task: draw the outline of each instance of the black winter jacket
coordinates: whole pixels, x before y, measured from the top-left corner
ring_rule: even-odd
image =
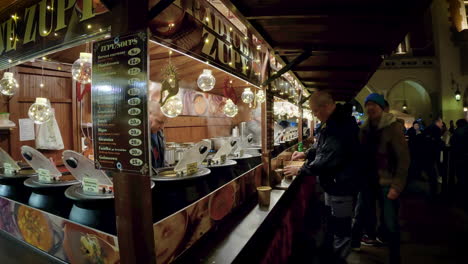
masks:
[[[343,109],[342,105],[338,104],[336,109],[324,125],[321,126],[316,142],[312,148],[307,152],[307,160],[299,171],[299,175],[318,176],[320,184],[326,192],[332,195],[353,195],[357,193],[362,183],[362,172],[359,168],[362,161],[358,160],[360,156],[359,139],[359,128],[354,117],[348,112]]]

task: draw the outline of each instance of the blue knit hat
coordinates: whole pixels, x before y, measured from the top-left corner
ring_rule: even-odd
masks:
[[[385,100],[383,96],[377,93],[373,93],[369,95],[368,95],[365,100],[365,105],[369,102],[373,102],[377,104],[383,109],[385,108]]]

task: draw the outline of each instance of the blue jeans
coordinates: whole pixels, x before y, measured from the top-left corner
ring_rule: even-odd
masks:
[[[382,216],[381,221],[383,221],[382,226],[384,239],[385,238],[388,242],[390,263],[400,263],[400,234],[399,215],[400,201],[399,199],[393,200],[388,199],[387,196],[390,189],[390,186],[380,187],[379,202],[380,208],[382,212]]]
[[[354,196],[336,196],[325,193],[325,205],[330,207],[331,211],[331,216],[328,223],[329,228],[328,229],[329,235],[333,235],[333,252],[336,263],[342,263],[350,253],[351,233],[352,218],[353,212],[353,208]]]

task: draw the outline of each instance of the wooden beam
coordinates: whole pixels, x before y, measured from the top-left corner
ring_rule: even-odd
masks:
[[[311,54],[312,54],[310,50],[307,50],[297,57],[292,61],[288,64],[282,68],[275,74],[268,78],[262,85],[262,86],[266,86],[267,85],[277,78],[281,76],[283,74],[287,72],[293,67],[298,64],[302,62],[311,56]]]
[[[151,20],[161,13],[163,11],[172,4],[175,0],[161,0],[154,6],[150,9],[148,16],[149,20]]]

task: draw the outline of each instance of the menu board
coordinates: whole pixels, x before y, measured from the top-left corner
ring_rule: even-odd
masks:
[[[94,43],[93,50],[92,93],[92,104],[95,163],[98,169],[146,174],[149,170],[149,134],[147,104],[148,78],[147,73],[147,32],[137,32]]]

